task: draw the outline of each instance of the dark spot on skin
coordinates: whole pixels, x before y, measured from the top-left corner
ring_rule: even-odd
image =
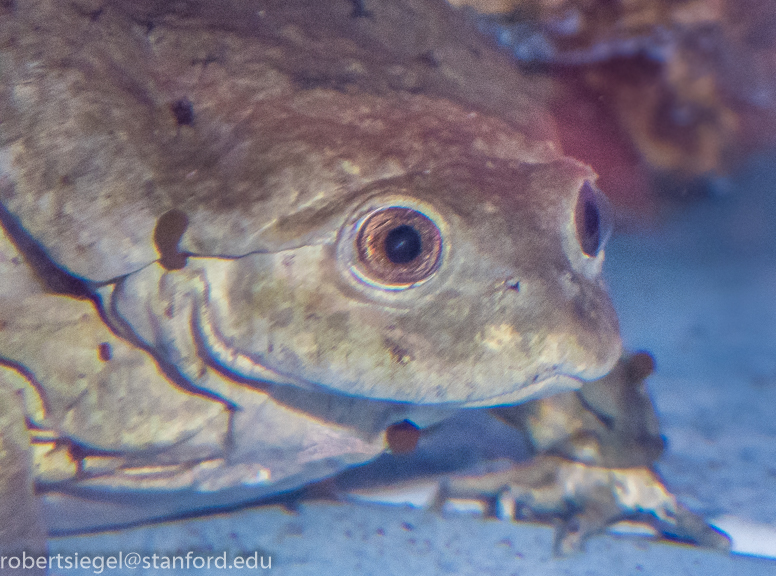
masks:
[[[185,213],[177,209],[173,209],[163,214],[158,220],[154,232],[154,240],[157,250],[160,255],[159,263],[167,270],[178,270],[185,266],[188,255],[178,249],[178,244],[188,225],[188,218]]]
[[[385,340],[385,345],[391,357],[392,361],[403,366],[414,360],[414,358],[410,351],[396,343],[388,339]]]
[[[76,2],[72,4],[76,11],[83,16],[89,18],[93,22],[98,20],[104,10],[104,6],[92,6],[90,2],[82,3]]]
[[[174,311],[173,306],[174,305],[170,304],[165,308],[164,313],[165,317],[169,319],[172,319],[174,315]]]
[[[117,454],[109,450],[103,450],[86,445],[80,444],[68,439],[59,439],[56,446],[66,449],[70,458],[76,463],[76,478],[85,478],[86,476],[83,466],[84,460],[91,457],[110,456],[114,456]]]
[[[420,434],[420,429],[413,423],[408,420],[403,421],[389,426],[386,430],[386,441],[390,450],[394,454],[407,454],[412,452],[416,449]]]
[[[106,362],[112,360],[112,348],[110,344],[105,342],[99,344],[98,349],[98,355],[101,361]]]
[[[194,120],[194,114],[193,105],[191,101],[184,97],[172,103],[170,107],[178,125],[180,126],[184,125],[188,126],[193,124]]]
[[[627,366],[627,378],[630,383],[639,383],[655,371],[655,361],[652,355],[644,351],[634,353],[629,359]]]
[[[367,10],[364,5],[364,0],[351,0],[352,6],[353,4],[353,9],[350,15],[351,18],[367,18],[372,17],[372,12]]]
[[[407,522],[402,522],[401,527],[402,529],[406,531],[410,531],[414,530],[414,526],[411,524]]]
[[[156,27],[155,23],[148,19],[136,19],[136,23],[144,28],[145,28],[145,34],[150,35]]]
[[[509,290],[514,290],[512,291],[519,292],[520,290],[520,284],[519,280],[513,279],[508,279],[505,283],[505,287]]]
[[[439,61],[438,59],[432,50],[430,50],[421,54],[417,57],[417,61],[422,64],[431,68],[437,68],[439,65]]]
[[[68,441],[67,447],[70,458],[76,463],[76,477],[81,477],[83,474],[83,460],[87,457],[88,453],[84,448],[77,444]]]

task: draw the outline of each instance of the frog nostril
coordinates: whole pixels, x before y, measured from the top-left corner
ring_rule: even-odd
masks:
[[[179,250],[178,245],[188,225],[188,218],[183,211],[176,209],[172,209],[160,216],[154,230],[154,241],[160,256],[159,262],[166,270],[177,270],[183,268],[186,264],[187,254]]]

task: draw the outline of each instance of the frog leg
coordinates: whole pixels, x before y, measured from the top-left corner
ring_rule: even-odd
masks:
[[[19,389],[13,385],[13,379],[19,376],[9,368],[0,365],[0,555],[6,558],[0,560],[0,573],[9,575],[18,574],[45,574],[44,570],[21,566],[17,570],[9,567],[7,563],[10,557],[22,558],[22,554],[35,558],[46,553],[46,533],[42,519],[42,511],[33,489],[33,463],[29,436],[26,424],[23,398]]]
[[[555,551],[560,555],[581,549],[587,538],[622,520],[634,520],[648,524],[661,536],[719,549],[729,549],[729,540],[698,516],[680,505],[665,486],[653,467],[663,448],[653,407],[645,389],[644,380],[653,370],[652,358],[643,352],[624,356],[610,374],[596,381],[585,384],[581,390],[514,406],[493,409],[492,413],[504,421],[526,431],[537,454],[527,462],[514,463],[508,468],[482,474],[452,477],[443,482],[438,502],[453,498],[481,498],[489,501],[500,516],[551,520],[557,525]]]
[[[556,525],[555,554],[564,555],[583,549],[585,541],[591,536],[602,532],[620,520],[634,520],[650,525],[660,536],[724,550],[730,549],[728,539],[709,525],[701,518],[680,505],[665,487],[657,473],[647,467],[616,469],[589,465],[557,456],[541,454],[528,462],[516,464],[498,471],[468,476],[461,475],[446,479],[441,485],[437,501],[438,507],[450,498],[484,499],[490,504],[490,508],[498,517],[526,520],[550,521]]]

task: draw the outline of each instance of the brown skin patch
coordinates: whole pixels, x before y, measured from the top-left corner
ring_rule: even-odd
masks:
[[[655,361],[652,355],[647,352],[642,351],[634,353],[628,360],[627,369],[627,378],[629,382],[635,383],[640,382],[650,375],[655,371]]]
[[[178,245],[188,225],[188,218],[183,211],[177,209],[173,209],[166,212],[158,219],[154,232],[154,241],[156,248],[160,255],[159,262],[166,270],[178,270],[183,268],[186,264],[187,254],[179,250]]]
[[[192,102],[186,98],[182,98],[171,104],[170,109],[176,120],[176,123],[180,126],[187,125],[192,125],[194,121],[194,112]]]
[[[110,344],[105,342],[99,344],[98,349],[98,355],[101,361],[106,362],[112,360],[112,348]]]
[[[352,6],[353,4],[353,9],[350,15],[351,18],[368,18],[372,17],[372,12],[365,8],[363,0],[351,0]]]
[[[408,420],[403,421],[389,426],[386,430],[386,441],[390,450],[394,454],[407,454],[413,452],[417,446],[420,435],[420,429],[414,424]]]
[[[87,450],[82,446],[66,440],[62,440],[62,442],[66,443],[70,458],[76,465],[76,478],[82,478],[84,475],[84,466],[83,464],[84,460],[88,454]]]

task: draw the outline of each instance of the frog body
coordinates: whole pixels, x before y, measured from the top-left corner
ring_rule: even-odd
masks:
[[[616,316],[599,275],[607,233],[606,205],[590,168],[560,153],[531,84],[486,41],[466,33],[466,21],[442,2],[395,2],[354,17],[349,2],[247,2],[166,4],[154,2],[43,2],[4,3],[0,33],[0,202],[5,233],[0,254],[0,350],[3,403],[3,478],[31,478],[44,503],[54,510],[69,497],[109,501],[114,495],[167,498],[166,514],[289,490],[374,458],[388,447],[386,430],[405,421],[424,429],[463,408],[515,404],[573,389],[608,372],[621,354]],[[24,492],[29,513],[4,528],[12,550],[41,529],[31,482]]]

